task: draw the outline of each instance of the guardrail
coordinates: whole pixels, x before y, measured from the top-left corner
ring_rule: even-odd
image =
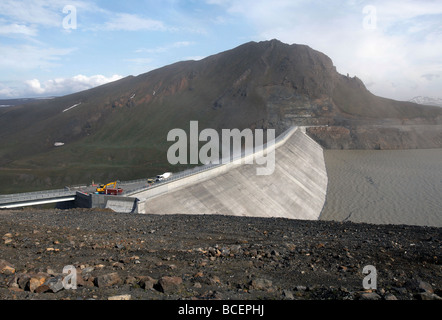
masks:
[[[67,191],[64,189],[59,189],[57,190],[51,190],[35,192],[16,194],[8,195],[4,195],[0,197],[0,204],[15,203],[37,200],[42,199],[54,198],[71,196],[77,193],[73,191]]]

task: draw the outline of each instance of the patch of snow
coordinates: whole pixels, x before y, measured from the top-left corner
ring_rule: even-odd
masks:
[[[64,145],[64,143],[62,142],[58,142],[54,143],[55,148],[56,147],[60,147]]]
[[[437,106],[442,107],[442,100],[441,98],[427,97],[421,96],[417,96],[410,100],[410,102],[413,102],[418,104],[427,105]]]
[[[81,102],[79,103],[74,105],[62,111],[65,112],[74,108],[82,104]]]

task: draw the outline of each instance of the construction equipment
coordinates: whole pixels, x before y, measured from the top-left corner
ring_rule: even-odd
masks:
[[[106,188],[105,194],[110,195],[121,195],[123,193],[123,189],[121,188],[108,188],[107,190]]]
[[[123,193],[123,189],[119,188],[116,187],[117,183],[117,181],[113,182],[112,182],[105,185],[104,184],[100,184],[100,186],[96,188],[96,192],[97,194],[101,194],[118,195]]]
[[[105,194],[106,189],[109,188],[115,188],[117,183],[116,181],[114,182],[112,182],[105,185],[104,184],[100,184],[99,187],[96,188],[96,192],[100,194]]]

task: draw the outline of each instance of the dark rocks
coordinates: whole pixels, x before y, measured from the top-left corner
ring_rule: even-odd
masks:
[[[386,295],[385,295],[384,299],[390,301],[394,301],[398,300],[396,296],[390,293]]]
[[[416,296],[418,299],[427,301],[432,300],[437,300],[437,296],[433,294],[426,292],[423,292],[416,294]],[[438,299],[441,300],[442,300],[442,299]]]
[[[419,281],[418,288],[421,291],[426,292],[432,294],[434,293],[434,291],[432,287],[429,283],[423,281]]]
[[[289,290],[283,290],[283,298],[289,300],[293,300],[295,299],[293,293]]]
[[[139,277],[139,283],[140,287],[144,289],[145,290],[153,289],[154,287],[157,283],[157,281],[149,276],[141,276],[143,277]]]
[[[307,289],[307,287],[305,286],[301,286],[299,285],[295,287],[295,290],[298,291],[306,291]]]
[[[258,279],[252,280],[250,284],[250,288],[256,290],[271,290],[272,288],[272,281],[271,281],[267,279],[260,278]]]
[[[110,273],[108,274],[107,274],[99,276],[95,279],[95,283],[97,287],[101,288],[108,287],[122,283],[122,281],[118,273]]]
[[[37,288],[38,288],[44,284],[46,280],[46,276],[40,275],[36,275],[38,276],[32,276],[34,277],[30,278],[28,283],[26,287],[26,289],[32,292],[35,292]]]
[[[131,295],[127,294],[123,295],[121,295],[113,296],[109,297],[108,300],[118,301],[125,300],[131,300]]]
[[[216,216],[183,216],[127,215],[87,210],[69,211],[23,211],[18,215],[0,215],[0,234],[14,242],[6,244],[0,241],[0,299],[127,299],[210,299],[249,300],[258,299],[310,300],[418,300],[440,300],[442,284],[440,266],[440,253],[441,233],[439,228],[370,225],[319,221],[306,221]],[[364,278],[362,271],[367,264],[377,268],[377,290],[361,292]],[[77,273],[77,289],[64,289],[62,271],[66,265],[75,266]]]
[[[8,283],[8,288],[14,288],[37,293],[50,292],[56,293],[57,292],[63,290],[62,276],[52,277],[48,274],[42,273],[34,274],[17,274],[13,277],[12,277]]]
[[[0,273],[3,274],[8,275],[13,274],[15,273],[15,269],[13,265],[10,263],[4,260],[0,259]]]
[[[33,292],[40,286],[45,282],[48,276],[47,274],[35,274],[29,273],[31,274],[15,274],[10,280],[8,284],[9,287],[20,288],[20,289]]]
[[[62,276],[59,276],[48,279],[44,284],[44,286],[43,288],[38,291],[40,291],[46,288],[47,287],[49,291],[53,292],[51,293],[56,293],[64,289],[63,281],[63,277]]]
[[[369,292],[365,293],[362,293],[360,297],[360,300],[380,300],[383,298],[380,295],[374,292]]]
[[[179,287],[182,283],[182,278],[178,277],[173,277],[165,276],[160,279],[156,285],[157,290],[159,291],[167,294],[175,292],[179,289]]]
[[[442,297],[439,296],[434,293],[434,290],[432,286],[428,283],[423,281],[419,281],[418,284],[418,291],[419,291],[416,295],[417,298],[421,300],[442,300]]]
[[[125,280],[124,284],[130,285],[133,286],[137,286],[139,281],[140,280],[132,276],[128,276]]]
[[[45,284],[42,285],[35,289],[35,293],[39,294],[44,293],[51,291],[53,292],[49,286]]]

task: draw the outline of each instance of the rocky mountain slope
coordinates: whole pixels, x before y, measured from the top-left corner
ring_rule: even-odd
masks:
[[[0,187],[0,193],[59,187],[66,185],[94,181],[108,182],[117,179],[124,180],[150,176],[170,170],[176,171],[180,169],[169,165],[166,158],[166,151],[172,143],[167,141],[167,133],[174,128],[182,128],[188,131],[190,120],[199,120],[199,128],[229,129],[234,128],[276,128],[278,134],[291,125],[320,126],[309,129],[309,133],[326,148],[429,148],[442,146],[442,111],[439,107],[422,106],[409,102],[399,102],[374,96],[365,87],[361,80],[339,74],[329,57],[304,45],[287,45],[277,40],[258,42],[251,42],[199,61],[183,61],[135,77],[131,76],[109,84],[71,95],[9,108],[0,108],[0,177],[3,183]],[[58,142],[64,144],[61,148],[54,145]]]

